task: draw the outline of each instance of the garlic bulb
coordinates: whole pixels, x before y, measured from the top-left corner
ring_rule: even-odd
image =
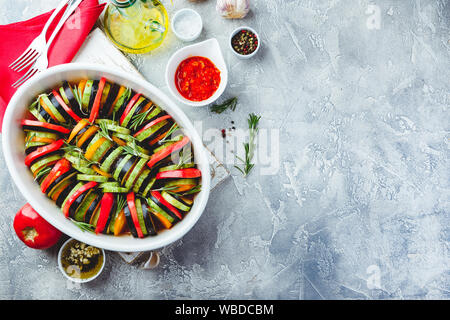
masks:
[[[250,9],[250,0],[217,0],[216,9],[223,17],[230,19],[240,19],[246,16]]]

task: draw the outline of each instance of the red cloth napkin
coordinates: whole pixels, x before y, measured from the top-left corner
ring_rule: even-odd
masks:
[[[0,119],[0,133],[4,114],[6,110],[8,102],[16,90],[10,86],[26,72],[28,68],[19,73],[12,71],[8,67],[29,45],[40,33],[53,11],[35,17],[29,20],[5,25],[0,25]],[[103,10],[105,4],[99,4],[97,0],[84,0],[77,9],[67,21],[56,37],[49,50],[48,56],[49,60],[49,67],[60,64],[71,62],[94,25],[99,16]],[[47,38],[49,38],[59,19],[57,18],[53,22],[48,31]],[[59,14],[60,18],[64,11],[64,9]]]

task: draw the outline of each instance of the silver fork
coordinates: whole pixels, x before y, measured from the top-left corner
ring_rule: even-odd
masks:
[[[46,43],[46,37],[49,27],[58,14],[69,1],[70,0],[63,0],[57,7],[52,14],[46,23],[41,33],[36,37],[25,51],[14,61],[9,65],[11,69],[18,72],[22,70],[36,60],[42,53],[45,47]]]
[[[71,0],[67,7],[62,17],[45,46],[42,53],[26,73],[12,85],[13,88],[17,88],[27,81],[29,79],[38,73],[48,68],[48,59],[47,54],[49,48],[59,31],[70,16],[76,9],[83,0]]]

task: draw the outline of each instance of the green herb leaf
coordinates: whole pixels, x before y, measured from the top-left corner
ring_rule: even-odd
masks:
[[[34,131],[29,137],[27,136],[25,144],[25,149],[29,147],[29,145],[32,141],[32,140],[36,135],[36,134]]]
[[[52,168],[51,167],[47,167],[45,168],[38,172],[38,173],[34,179],[36,181],[38,180],[43,176],[47,174],[51,171]]]
[[[95,227],[93,225],[86,223],[77,221],[71,218],[69,219],[84,232],[85,231],[92,233],[96,232],[95,231]]]
[[[249,142],[245,143],[244,144],[245,156],[245,160],[236,155],[237,159],[242,162],[243,167],[233,166],[236,168],[246,177],[250,172],[253,169],[254,165],[252,162],[256,145],[255,144],[255,139],[257,135],[258,131],[258,125],[261,118],[260,116],[256,116],[254,113],[250,113],[248,118],[249,132]]]
[[[125,206],[126,204],[126,197],[120,194],[118,195],[117,196],[117,204],[115,213],[118,214],[120,213]]]
[[[199,193],[201,191],[202,185],[198,185],[196,186],[190,190],[187,191],[182,194],[182,196],[190,195],[191,194]]]
[[[79,106],[80,111],[85,115],[87,115],[87,113],[85,113],[82,107],[82,103],[80,95],[78,86],[75,85],[73,89],[73,94]]]
[[[153,191],[165,191],[170,192],[170,191],[178,188],[178,186],[163,186],[163,187],[156,189],[150,189]]]
[[[108,131],[107,124],[104,122],[100,122],[99,125],[100,131],[98,133],[103,137],[112,142],[113,142],[113,140],[109,134],[109,129]]]
[[[143,125],[142,124],[145,120],[147,116],[153,108],[149,108],[147,111],[133,115],[130,122],[129,129],[134,130],[136,130],[139,126]]]
[[[221,104],[216,104],[210,107],[210,109],[211,111],[219,114],[227,110],[227,109],[231,109],[234,112],[237,105],[237,97],[235,97],[227,100]]]
[[[167,133],[164,137],[164,138],[158,141],[158,144],[161,145],[165,142],[171,141],[168,138],[177,130],[179,129],[178,124],[175,122],[171,127]]]

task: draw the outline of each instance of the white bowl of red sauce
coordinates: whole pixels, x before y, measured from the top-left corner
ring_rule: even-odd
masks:
[[[169,90],[176,99],[189,106],[198,107],[209,105],[217,100],[225,90],[228,80],[228,71],[217,39],[214,38],[192,45],[187,46],[174,53],[169,60],[166,69],[166,82]]]

